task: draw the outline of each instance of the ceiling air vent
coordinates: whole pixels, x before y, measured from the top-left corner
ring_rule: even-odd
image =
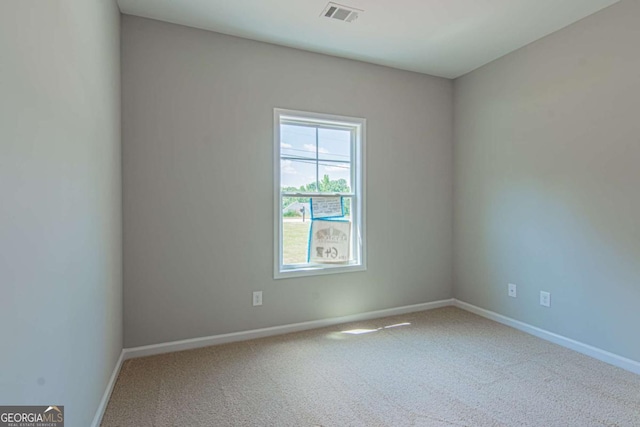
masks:
[[[330,2],[325,8],[321,16],[328,18],[335,19],[346,22],[352,22],[357,19],[360,13],[365,12],[359,9]]]

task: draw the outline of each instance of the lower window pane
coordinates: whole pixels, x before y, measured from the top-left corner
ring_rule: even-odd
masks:
[[[283,209],[283,222],[282,226],[283,240],[282,248],[283,254],[283,264],[301,264],[307,262],[307,256],[309,232],[311,221],[309,217],[309,199],[295,198],[284,197],[282,201],[286,203],[286,199],[291,199],[289,204]]]
[[[282,197],[282,255],[283,265],[304,264],[308,264],[310,231],[312,220],[310,217],[310,198],[306,197]],[[351,197],[344,197],[344,212],[345,216],[341,218],[335,218],[336,221],[347,221],[351,222]],[[349,254],[348,261],[353,261],[353,232],[349,237]],[[336,265],[336,260],[326,260]]]

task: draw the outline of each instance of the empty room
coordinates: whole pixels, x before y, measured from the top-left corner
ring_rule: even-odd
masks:
[[[339,426],[640,426],[640,0],[109,0],[0,0],[0,427]]]

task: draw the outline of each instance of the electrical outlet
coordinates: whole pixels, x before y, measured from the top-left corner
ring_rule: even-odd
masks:
[[[516,298],[517,296],[517,288],[516,284],[513,284],[509,283],[508,286],[508,295],[511,297]]]
[[[253,306],[261,306],[263,301],[262,296],[262,291],[256,291],[254,292],[253,293]]]
[[[541,291],[540,294],[540,305],[547,307],[550,307],[551,301],[551,297],[549,292]]]

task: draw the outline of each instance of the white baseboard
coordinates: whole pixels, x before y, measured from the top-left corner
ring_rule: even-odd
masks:
[[[124,349],[123,351],[125,360],[129,359],[198,348],[227,343],[265,337],[341,324],[415,312],[450,306],[454,304],[454,299],[449,299],[432,302],[412,305],[357,314],[339,317],[330,318],[272,327],[225,334],[170,342]]]
[[[545,330],[528,324],[473,305],[456,299],[454,299],[454,306],[486,318],[511,327],[545,340],[562,346],[586,355],[601,361],[640,375],[640,362],[629,359],[598,348]]]
[[[95,414],[91,427],[99,427],[117,379],[122,365],[123,364],[125,352],[122,350],[113,371],[102,398]]]

